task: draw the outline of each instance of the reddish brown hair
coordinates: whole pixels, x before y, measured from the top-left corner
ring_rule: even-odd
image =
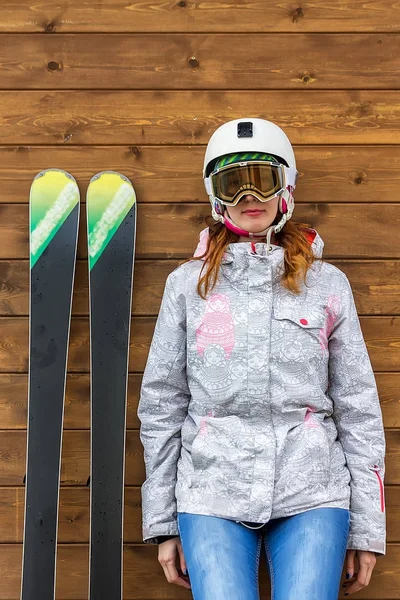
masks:
[[[299,295],[300,289],[298,284],[299,278],[305,279],[308,270],[315,260],[321,260],[314,255],[309,241],[304,230],[309,229],[309,224],[288,220],[280,232],[275,234],[275,243],[285,248],[284,259],[284,272],[281,279],[282,286]],[[204,260],[197,287],[198,294],[204,299],[211,290],[215,287],[217,280],[222,258],[228,244],[238,242],[240,236],[230,230],[223,224],[213,220],[210,214],[205,219],[209,229],[206,251],[201,255],[190,258],[184,262],[191,260]],[[279,211],[274,223],[278,223],[281,217]]]

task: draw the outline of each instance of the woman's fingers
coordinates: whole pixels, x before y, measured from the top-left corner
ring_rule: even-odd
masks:
[[[360,566],[359,570],[357,574],[355,574],[356,579],[352,582],[349,582],[342,585],[345,587],[346,591],[345,595],[349,595],[358,591],[362,589],[368,585],[370,581],[373,569],[376,563],[376,557],[373,552],[365,551],[357,551],[358,562]]]
[[[179,538],[172,538],[174,539],[167,540],[159,545],[159,550],[158,559],[163,569],[166,579],[170,583],[184,587],[187,589],[191,589],[188,576],[183,574],[181,576],[176,566],[178,552],[180,556],[179,550],[180,542]]]
[[[175,563],[168,562],[165,566],[163,565],[164,572],[168,582],[184,587],[187,589],[191,588],[190,584],[188,580],[188,576],[180,575],[176,567]]]
[[[346,574],[349,574],[351,578],[352,577],[353,577],[355,569],[355,560],[356,550],[351,549],[347,551],[346,568]]]
[[[180,561],[180,567],[183,573],[186,574],[187,574],[187,567],[183,551],[182,545],[180,539],[178,539],[177,542],[177,547],[179,555]]]

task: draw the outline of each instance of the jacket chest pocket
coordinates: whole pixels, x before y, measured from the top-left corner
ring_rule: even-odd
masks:
[[[300,307],[291,307],[277,306],[273,308],[273,319],[274,337],[280,348],[280,351],[287,360],[297,360],[302,361],[306,358],[308,359],[314,356],[320,357],[322,352],[327,346],[327,341],[325,332],[326,316],[322,311],[312,312]]]

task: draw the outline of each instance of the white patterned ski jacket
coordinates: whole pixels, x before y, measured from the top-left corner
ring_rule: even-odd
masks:
[[[349,280],[341,270],[322,260],[315,261],[299,296],[280,285],[284,249],[276,244],[268,257],[265,242],[237,242],[227,246],[217,284],[205,301],[197,295],[196,286],[203,261],[192,261],[179,266],[168,276],[142,382],[138,412],[147,478],[142,486],[143,542],[154,543],[157,536],[178,536],[177,511],[217,516],[238,521],[265,523],[270,519],[297,514],[312,508],[331,507],[350,508],[351,520],[348,548],[386,554],[386,519],[384,493],[385,439],[381,409],[374,376],[359,321]],[[315,256],[321,257],[324,244],[316,230],[308,230]],[[196,254],[202,253],[208,232],[208,227],[202,231]]]

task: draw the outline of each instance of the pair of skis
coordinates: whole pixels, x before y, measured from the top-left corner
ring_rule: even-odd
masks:
[[[30,268],[29,369],[25,513],[21,592],[21,600],[55,600],[57,529],[63,421],[68,348],[79,223],[80,199],[77,183],[70,174],[58,169],[48,169],[38,174],[32,183],[30,195]],[[136,233],[136,198],[132,184],[124,175],[111,171],[104,171],[92,177],[87,192],[87,216],[90,316],[91,416],[90,521],[89,600],[119,600],[122,596],[124,473],[125,468],[126,408],[132,286]]]

